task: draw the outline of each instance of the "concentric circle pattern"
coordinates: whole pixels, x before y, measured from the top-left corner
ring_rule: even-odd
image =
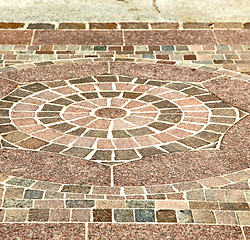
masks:
[[[209,92],[201,85],[177,82],[170,82],[111,75],[105,75],[62,81],[48,81],[21,85],[13,92],[2,99],[1,107],[6,119],[5,126],[6,131],[2,134],[2,147],[14,147],[59,153],[83,158],[108,164],[118,163],[158,154],[199,149],[215,148],[228,128],[240,118],[240,112],[222,101],[214,95]]]

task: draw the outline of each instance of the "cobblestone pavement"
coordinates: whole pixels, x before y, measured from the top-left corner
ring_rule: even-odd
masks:
[[[0,239],[219,239],[250,239],[249,134],[249,95],[249,23],[155,23],[0,23],[0,99],[0,223]]]

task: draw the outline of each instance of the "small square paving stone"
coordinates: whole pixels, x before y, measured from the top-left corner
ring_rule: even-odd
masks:
[[[125,201],[123,200],[96,200],[96,208],[99,209],[114,209],[114,208],[116,209],[125,208]]]
[[[10,108],[13,104],[13,103],[2,101],[0,101],[0,108]]]
[[[86,128],[80,127],[76,129],[71,131],[67,132],[67,134],[78,136],[81,136],[86,130]]]
[[[190,190],[203,188],[203,186],[198,182],[196,181],[192,181],[194,182],[189,182],[179,183],[172,185],[179,191],[185,191]]]
[[[7,134],[2,135],[3,138],[8,141],[12,143],[14,143],[27,138],[30,136],[19,131],[14,131],[16,132],[12,132]]]
[[[37,149],[42,147],[48,144],[48,142],[35,138],[31,137],[31,138],[18,142],[16,145],[20,146],[24,148],[31,149]]]
[[[136,150],[130,149],[126,150],[117,150],[113,151],[115,152],[115,160],[129,160],[139,158],[139,157],[135,151]]]
[[[188,203],[187,201],[177,200],[157,200],[156,203],[156,208],[159,209],[188,209]]]
[[[180,142],[195,149],[205,146],[209,144],[210,143],[204,140],[200,139],[199,139],[195,137],[186,137],[188,138],[177,140]]]
[[[238,212],[236,213],[239,221],[240,225],[250,225],[250,212]]]
[[[41,110],[42,111],[61,111],[63,107],[64,106],[60,106],[49,104],[45,104]]]
[[[150,134],[154,133],[153,131],[146,127],[140,127],[142,128],[137,128],[129,130],[127,130],[128,133],[133,136],[141,136]]]
[[[143,187],[124,187],[124,191],[125,195],[132,195],[141,194],[145,194]]]
[[[167,100],[162,100],[164,101],[160,101],[156,103],[154,103],[152,104],[158,108],[162,109],[167,108],[176,108],[176,105]]]
[[[198,211],[194,210],[193,212],[192,210],[193,216],[195,223],[206,223],[215,224],[216,222],[214,214],[212,211]]]
[[[67,148],[67,147],[62,145],[56,144],[52,144],[48,145],[44,147],[41,149],[39,150],[43,151],[52,152],[58,153]]]
[[[89,193],[91,189],[91,187],[89,186],[68,185],[64,185],[61,191],[61,192],[65,192],[78,193],[89,194]]]
[[[28,221],[33,222],[47,222],[49,219],[49,214],[50,210],[48,209],[29,209]]]
[[[18,148],[16,146],[12,145],[9,143],[3,140],[1,140],[1,144],[3,148]]]
[[[14,178],[9,179],[6,183],[10,185],[20,186],[25,187],[30,187],[35,181],[27,179],[17,178],[14,177]]]
[[[49,117],[50,118],[39,118],[40,121],[44,124],[48,124],[58,122],[64,121],[61,117],[57,117],[53,118]]]
[[[120,92],[98,92],[100,93],[102,97],[107,98],[112,98],[117,97],[122,93]]]
[[[205,200],[205,197],[203,189],[199,190],[190,191],[186,192],[186,196],[187,200]]]
[[[55,29],[55,25],[54,24],[46,23],[30,23],[27,28],[28,29]]]
[[[33,201],[31,200],[21,200],[7,199],[9,200],[4,200],[3,203],[3,207],[6,208],[31,208],[33,205]]]
[[[227,116],[236,117],[236,111],[233,109],[213,109],[211,110],[212,114],[212,115],[219,116]]]
[[[4,117],[8,117],[9,115],[9,110],[1,109],[0,110],[0,116]]]
[[[131,136],[126,132],[123,130],[113,130],[112,132],[113,138],[126,138]]]
[[[154,122],[148,125],[148,126],[158,130],[161,131],[165,130],[171,127],[172,126],[174,125],[170,124],[169,124],[161,122]]]
[[[152,195],[148,195],[146,196],[148,200],[162,200],[166,199],[166,198],[165,194],[156,194]]]
[[[161,148],[162,148],[167,151],[171,153],[176,152],[183,152],[188,151],[191,149],[183,145],[176,142],[173,143],[170,143],[166,145],[161,146]]]
[[[217,224],[225,224],[236,225],[238,222],[237,221],[235,212],[227,211],[215,211],[216,221],[217,219]]]
[[[247,203],[237,202],[220,202],[219,205],[220,205],[220,209],[223,210],[227,210],[242,211],[249,211],[250,209],[248,204]]]
[[[57,192],[53,192],[47,191],[45,193],[44,199],[64,199],[64,193]]]
[[[66,208],[91,208],[95,206],[95,201],[93,200],[66,200]]]
[[[69,222],[70,218],[70,209],[52,209],[50,210],[49,221],[52,222]]]
[[[46,117],[60,117],[60,112],[38,112],[37,115],[39,118]],[[52,120],[51,122],[53,122]]]
[[[208,188],[220,186],[225,185],[231,183],[228,180],[222,177],[215,177],[213,178],[209,178],[201,180],[200,179],[200,183],[204,185],[204,186]]]
[[[5,222],[25,222],[27,218],[28,214],[28,209],[7,209],[6,211]]]
[[[239,190],[229,190],[225,191],[226,200],[229,202],[246,202],[246,199],[243,191]]]
[[[219,133],[223,133],[226,132],[229,127],[228,125],[216,124],[210,124],[206,126],[205,130],[209,130],[214,131]]]
[[[150,95],[145,95],[147,96],[140,97],[138,100],[146,102],[154,102],[159,101],[164,99],[161,98],[156,96]],[[149,84],[148,82],[147,84]]]
[[[113,195],[120,195],[120,193],[121,189],[118,187],[105,187],[97,186],[93,188],[93,190],[92,194],[98,194]]]
[[[68,150],[63,152],[64,154],[69,155],[80,157],[86,157],[92,150],[90,149],[77,147],[73,147],[69,149]]]
[[[102,160],[111,161],[112,159],[112,151],[108,150],[97,150],[94,154],[91,159],[94,160]]]
[[[106,76],[98,76],[94,78],[96,78],[98,82],[117,82],[117,80],[116,76],[108,75]]]
[[[64,200],[44,200],[36,199],[38,200],[34,200],[34,207],[37,208],[41,209],[58,208],[64,208],[65,206],[64,207],[65,203]]]
[[[126,207],[129,208],[155,208],[155,203],[154,201],[146,200],[127,200],[126,203]]]
[[[167,194],[166,193],[167,199],[172,200],[185,200],[184,195],[184,193],[175,193],[171,194]]]
[[[175,47],[170,45],[168,46],[161,46],[161,50],[164,51],[174,51],[175,49]]]
[[[48,87],[40,83],[34,83],[30,84],[26,86],[25,86],[21,88],[32,92],[38,92],[43,90],[48,89]]]
[[[199,96],[196,96],[196,98],[203,102],[217,101],[221,100],[215,95],[210,93],[208,94],[203,95]]]
[[[219,141],[219,140],[222,135],[220,134],[215,133],[207,131],[203,131],[195,135],[197,137],[211,142],[215,142]]]
[[[103,138],[107,138],[108,131],[96,130],[90,130],[83,135],[86,137],[96,137]]]
[[[204,104],[210,108],[230,108],[230,105],[226,104],[228,103],[222,102],[215,102],[211,103],[206,103]]]
[[[93,209],[93,222],[112,222],[112,209]]]
[[[58,99],[52,102],[54,104],[63,105],[67,106],[73,103],[74,102],[64,98],[59,98],[61,99]]]
[[[33,94],[33,93],[29,91],[25,91],[21,89],[17,89],[10,94],[11,96],[20,97],[26,97],[32,94]]]
[[[84,98],[80,97],[80,96],[76,94],[74,95],[68,96],[66,97],[76,102],[84,101]]]
[[[71,221],[74,222],[90,222],[91,218],[91,210],[87,209],[72,209]]]
[[[157,148],[153,147],[147,147],[145,148],[138,149],[139,153],[144,157],[156,155],[161,154],[167,153]]]
[[[96,82],[92,77],[88,77],[86,78],[81,78],[77,79],[69,80],[70,84],[78,84],[85,83]]]
[[[174,210],[160,210],[156,211],[156,216],[157,222],[169,222],[167,223],[171,222],[172,223],[177,222],[176,213],[176,211]]]
[[[177,114],[161,114],[160,116],[159,114],[158,120],[161,121],[165,121],[171,123],[177,123],[181,120],[182,116],[183,115]]]
[[[201,202],[195,201],[189,201],[189,208],[192,209],[207,210],[218,210],[219,208],[219,206],[217,202],[211,202],[199,201]]]
[[[142,93],[130,92],[124,92],[122,97],[125,98],[131,99],[135,99],[139,97],[141,94],[142,96]]]
[[[152,209],[135,209],[135,221],[138,222],[155,222],[155,211]]]
[[[0,118],[0,124],[4,124],[9,123],[12,121],[8,118]]]
[[[6,124],[8,125],[0,125],[0,134],[5,133],[11,132],[17,130],[17,128],[10,124]]]
[[[226,200],[225,196],[224,191],[213,189],[205,189],[205,194],[207,202],[208,201],[216,201],[225,202]]]
[[[34,190],[26,189],[24,195],[24,199],[42,199],[43,197],[43,193],[45,192],[38,190]]]
[[[22,199],[23,197],[24,188],[23,188],[7,187],[5,190],[4,199]]]
[[[75,199],[80,200],[81,199],[85,199],[85,194],[79,193],[66,193],[65,199]]]
[[[242,181],[240,182],[226,185],[221,187],[221,189],[229,189],[244,190],[250,190],[250,188],[248,182],[249,181]]]
[[[61,184],[59,184],[47,182],[43,181],[45,182],[37,182],[31,187],[34,189],[44,190],[51,191],[55,191],[55,192],[59,190],[61,188]]]
[[[168,185],[157,186],[157,185],[155,186],[146,186],[146,190],[148,194],[164,193],[171,193],[175,192],[175,191],[172,186]]]
[[[189,95],[195,95],[193,96],[198,95],[208,93],[207,91],[196,87],[192,87],[187,89],[186,89],[181,92],[183,92]]]
[[[136,221],[134,219],[134,214],[132,209],[114,209],[114,218],[116,222],[132,222]]]
[[[11,96],[7,96],[2,99],[3,100],[11,102],[17,102],[21,100],[21,98]]]
[[[177,210],[177,214],[179,223],[193,223],[194,221],[193,217],[192,212],[191,210]]]
[[[58,123],[60,124],[50,125],[50,128],[54,129],[63,133],[66,132],[75,127],[76,126],[71,124],[65,123]]]

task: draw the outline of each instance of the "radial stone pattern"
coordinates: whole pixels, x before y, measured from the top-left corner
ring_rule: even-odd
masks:
[[[51,81],[22,84],[7,96],[2,98],[0,104],[1,121],[0,130],[3,148],[17,148],[51,152],[78,157],[106,164],[112,164],[141,159],[142,157],[173,152],[194,151],[192,150],[217,148],[226,130],[241,118],[242,112],[222,101],[206,89],[200,84],[195,84],[135,78],[122,76],[104,74],[104,75],[61,81]]]

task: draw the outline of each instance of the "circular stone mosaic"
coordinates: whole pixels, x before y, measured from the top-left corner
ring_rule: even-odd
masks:
[[[21,85],[14,91],[0,101],[1,113],[1,123],[5,130],[1,132],[3,147],[13,147],[51,152],[80,157],[89,160],[106,163],[123,162],[139,159],[143,157],[164,153],[212,148],[216,147],[226,130],[239,119],[239,111],[225,103],[205,89],[202,85],[186,83],[134,78],[124,76],[105,75],[62,81],[50,81],[31,83]]]

